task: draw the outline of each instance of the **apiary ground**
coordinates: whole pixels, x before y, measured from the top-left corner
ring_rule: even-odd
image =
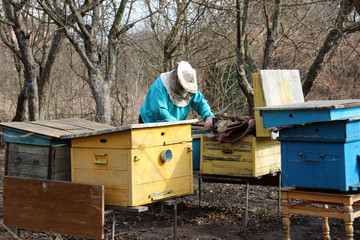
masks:
[[[224,239],[235,240],[274,240],[283,239],[282,220],[278,212],[278,192],[276,187],[250,186],[249,191],[249,202],[248,225],[244,226],[245,206],[245,185],[217,183],[201,183],[201,196],[202,200],[199,206],[199,198],[198,179],[194,177],[194,194],[187,196],[178,199],[176,238],[186,240],[220,240]],[[147,212],[140,213],[116,212],[116,222],[115,239],[146,240],[163,240],[174,239],[174,213],[173,206],[165,206],[162,214],[160,204],[151,204]],[[322,239],[321,231],[322,219],[317,217],[294,215],[291,219],[291,240],[318,240]],[[5,153],[3,146],[0,150],[0,224],[0,240],[15,239],[2,224],[3,212],[3,181]],[[69,236],[52,233],[46,233],[22,229],[20,233],[20,239],[46,240],[51,239],[58,240],[62,239],[71,240],[85,239],[85,238]],[[345,233],[343,221],[338,219],[329,219],[331,239],[343,240]],[[354,239],[360,239],[360,219],[355,219],[354,224]],[[111,218],[106,216],[105,223],[106,239],[110,238],[111,228]],[[14,228],[9,229],[16,232]]]

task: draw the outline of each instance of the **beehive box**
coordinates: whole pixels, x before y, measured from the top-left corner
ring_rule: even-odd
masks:
[[[255,109],[256,135],[249,134],[244,138],[234,143],[221,143],[208,137],[204,134],[202,140],[202,148],[200,169],[200,173],[206,174],[246,177],[259,177],[271,173],[281,171],[280,142],[271,138],[271,134],[269,129],[263,126],[263,119],[258,110]],[[261,70],[260,73],[253,74],[254,102],[254,107],[270,106],[304,101],[301,88],[300,76],[298,70]]]
[[[281,168],[280,149],[280,143],[279,141],[264,137],[257,137],[254,135],[248,135],[242,139],[233,143],[222,143],[214,139],[210,139],[207,135],[203,135],[202,140],[202,151],[200,173],[205,174],[224,175],[242,177],[258,177],[275,172],[279,172]]]
[[[90,121],[79,119],[64,119],[62,120],[36,121],[32,122],[17,122],[1,123],[3,134],[3,140],[6,144],[5,171],[5,175],[13,176],[70,181],[71,179],[70,152],[70,140],[64,140],[60,139],[60,135],[91,130],[108,128],[111,126]]]
[[[358,117],[352,118],[355,116],[360,116],[360,99],[347,99],[345,100],[319,101],[311,101],[300,104],[292,104],[281,106],[267,107],[259,109],[262,113],[265,126],[280,127],[280,135],[278,139],[281,141],[282,169],[282,186],[291,186],[330,189],[345,191],[358,189],[359,181],[359,167],[358,158],[360,134],[360,125]]]
[[[137,206],[151,203],[166,198],[185,195],[193,193],[193,183],[191,123],[198,121],[187,120],[185,121],[144,124],[133,124],[100,131],[64,136],[60,138],[71,140],[72,181],[78,183],[98,184],[105,186],[105,204],[119,206]]]
[[[281,141],[282,157],[282,185],[286,186],[307,187],[311,188],[332,189],[343,191],[358,190],[360,186],[359,178],[360,174],[359,154],[360,152],[360,119],[356,118],[338,121],[334,121],[304,125],[300,125],[290,128],[281,129],[279,139]]]

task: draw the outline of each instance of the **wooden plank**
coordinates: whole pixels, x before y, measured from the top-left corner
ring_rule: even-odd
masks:
[[[329,204],[338,203],[342,203],[346,200],[352,199],[355,195],[353,194],[343,194],[316,192],[312,192],[293,190],[289,190],[287,191],[288,195],[288,199],[298,199],[310,201],[323,202]]]
[[[113,127],[110,125],[105,124],[96,122],[94,121],[90,121],[82,119],[77,118],[73,118],[71,119],[66,119],[56,120],[59,122],[74,125],[72,126],[77,126],[85,130],[97,130],[111,128]]]
[[[38,125],[30,123],[22,122],[11,122],[7,123],[1,123],[1,125],[8,127],[17,129],[25,131],[32,133],[44,135],[46,136],[60,138],[60,136],[65,134],[69,134],[69,132],[67,131],[55,129],[48,127]]]
[[[261,107],[257,107],[256,110],[265,110],[263,111],[270,110],[303,110],[324,109],[338,109],[343,108],[356,107],[360,106],[360,99],[345,99],[343,100],[324,100],[310,101],[297,103],[289,104],[274,106]]]
[[[265,103],[265,106],[273,106],[287,104],[304,102],[304,98],[302,90],[300,75],[299,70],[261,70],[260,75],[261,83],[263,91]]]
[[[148,211],[148,206],[142,206],[130,207],[118,206],[106,205],[106,210],[110,210],[110,209],[123,211],[126,212],[136,212],[134,213],[144,212]]]
[[[84,128],[74,125],[68,123],[66,120],[62,121],[54,120],[49,121],[43,120],[45,121],[40,121],[32,122],[32,124],[48,127],[65,131],[79,130],[83,130]]]
[[[348,215],[344,213],[338,210],[339,211],[334,210],[332,211],[328,211],[328,210],[323,208],[321,209],[317,209],[311,208],[313,209],[307,208],[301,209],[289,207],[288,212],[290,214],[297,214],[311,216],[317,216],[333,218],[345,219],[347,216]]]
[[[260,80],[260,73],[255,73],[251,76],[253,76],[253,80],[254,98],[254,107],[261,107],[265,106],[265,103],[263,91]],[[254,111],[255,115],[255,122],[256,136],[259,137],[268,137],[272,136],[268,128],[264,128],[263,125],[263,120],[261,114],[260,116],[260,111],[256,110]]]
[[[47,232],[53,232],[62,234],[78,236],[96,239],[104,238],[104,186],[96,185],[90,185],[56,181],[35,179],[11,177],[5,175],[4,180],[4,224],[10,227],[16,227]]]
[[[53,137],[60,138],[61,135],[73,134],[83,132],[107,129],[112,127],[112,126],[87,120],[81,119],[64,119],[60,120],[53,120],[26,122],[16,122],[0,123],[0,125],[25,131],[43,135]]]
[[[159,122],[155,123],[139,124],[131,124],[123,126],[114,127],[110,128],[84,132],[80,133],[72,134],[65,134],[60,137],[62,139],[70,139],[83,137],[87,137],[91,136],[104,134],[109,133],[119,132],[133,129],[154,128],[161,127],[190,124],[198,122],[198,120],[196,119],[190,119],[192,120],[188,120],[169,122]]]

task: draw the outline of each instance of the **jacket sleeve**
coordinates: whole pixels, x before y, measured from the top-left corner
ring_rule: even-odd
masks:
[[[199,90],[193,97],[193,102],[192,100],[191,107],[200,115],[201,115],[204,121],[207,117],[211,117],[213,118],[215,117],[211,110],[211,108],[208,103],[208,102],[200,92]]]

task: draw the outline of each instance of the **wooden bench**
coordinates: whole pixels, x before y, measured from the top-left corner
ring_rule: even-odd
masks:
[[[289,187],[281,188],[281,193],[282,205],[281,210],[283,218],[283,224],[285,236],[284,240],[290,240],[290,216],[293,214],[297,214],[322,217],[323,221],[322,227],[323,237],[326,240],[330,240],[330,230],[328,222],[328,218],[334,218],[343,219],[345,223],[346,240],[353,240],[354,234],[353,223],[354,219],[360,216],[360,209],[353,209],[360,207],[360,193],[340,193],[342,192],[334,193],[299,190]],[[329,208],[329,206],[335,206],[335,208]],[[289,200],[297,200],[295,202]]]

